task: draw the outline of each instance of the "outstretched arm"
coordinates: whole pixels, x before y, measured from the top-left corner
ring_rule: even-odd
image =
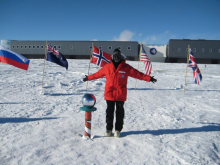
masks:
[[[83,78],[84,83],[86,81],[88,81],[93,80],[104,77],[105,76],[105,72],[104,68],[101,68],[99,71],[93,74],[89,75],[90,76],[85,75],[85,78]]]
[[[152,77],[144,74],[145,73],[140,72],[136,69],[130,66],[130,70],[129,74],[130,72],[129,76],[134,78],[150,82],[150,81],[154,83],[157,82],[157,78],[156,80],[153,75]]]

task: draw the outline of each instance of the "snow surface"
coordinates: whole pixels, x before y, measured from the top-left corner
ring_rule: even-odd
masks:
[[[109,137],[104,137],[105,127],[105,115],[106,103],[103,98],[105,82],[105,78],[88,82],[88,90],[86,90],[86,84],[81,80],[88,72],[89,60],[69,60],[69,70],[50,62],[46,62],[44,82],[44,87],[41,86],[44,60],[30,60],[29,70],[25,71],[6,64],[0,63],[0,72],[1,76],[0,83],[1,98],[0,105],[0,165],[7,165],[85,165],[115,165],[120,164],[125,165],[129,164],[136,165],[150,164],[148,165],[189,164],[209,164],[211,165],[220,164],[220,65],[211,65],[198,64],[204,79],[200,85],[193,84],[192,69],[188,67],[186,91],[184,96],[184,88],[186,64],[153,63],[153,71],[152,75],[159,81],[155,84],[137,80],[137,88],[135,91],[135,79],[129,77],[128,84],[128,98],[125,104],[125,119],[124,128],[121,134],[121,138]],[[84,93],[90,93],[94,94],[97,100],[96,106],[98,110],[92,113],[92,139],[83,138],[84,132],[84,113],[78,109],[82,106],[81,100]],[[90,74],[96,72],[99,68],[91,64]],[[138,63],[134,61],[126,61],[137,69]],[[144,67],[142,62],[140,66],[142,73]]]

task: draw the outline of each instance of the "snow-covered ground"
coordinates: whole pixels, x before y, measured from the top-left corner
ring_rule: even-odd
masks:
[[[192,72],[191,68],[188,68],[186,91],[184,96],[184,88],[186,64],[153,63],[153,71],[152,75],[159,81],[155,84],[138,80],[136,91],[135,88],[135,79],[129,77],[128,86],[128,98],[125,104],[125,119],[124,128],[121,134],[121,138],[107,137],[103,137],[105,130],[105,115],[106,103],[103,98],[105,82],[105,78],[88,82],[88,90],[86,90],[86,84],[81,80],[88,72],[89,60],[68,60],[69,64],[69,70],[50,62],[46,62],[44,81],[43,89],[41,85],[44,60],[32,60],[30,63],[29,70],[25,71],[6,64],[0,63],[0,90],[1,94],[0,107],[0,165],[7,165],[88,165],[114,165],[118,164],[126,165],[130,164],[135,165],[141,165],[145,164],[154,165],[201,164],[220,165],[220,65],[210,65],[198,64],[204,79],[200,85],[193,84]],[[84,130],[84,112],[79,110],[82,105],[81,101],[82,97],[86,93],[91,93],[95,95],[97,102],[95,106],[98,110],[92,113],[92,139],[83,138]],[[90,74],[96,72],[99,68],[91,64]],[[137,62],[131,61],[126,62],[137,68]],[[142,62],[139,69],[143,72],[144,65]]]

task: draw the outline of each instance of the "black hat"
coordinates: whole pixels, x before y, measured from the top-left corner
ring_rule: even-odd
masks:
[[[113,54],[117,52],[120,53],[122,52],[117,48],[116,48],[113,53]]]
[[[119,61],[123,60],[123,56],[122,58],[121,51],[117,48],[116,48],[113,53],[112,56],[112,61],[117,62],[121,62]]]

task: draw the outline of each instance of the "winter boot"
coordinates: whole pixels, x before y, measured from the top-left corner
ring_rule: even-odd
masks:
[[[114,137],[120,137],[120,132],[116,130],[114,134]]]
[[[107,130],[104,135],[104,136],[109,137],[112,135],[112,131],[111,130]]]

